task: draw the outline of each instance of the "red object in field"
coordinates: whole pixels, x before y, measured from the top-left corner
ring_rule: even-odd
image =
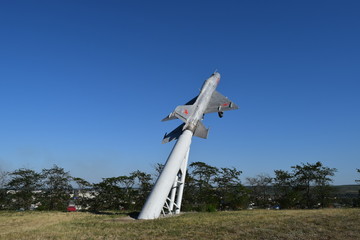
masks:
[[[76,207],[74,206],[68,206],[67,209],[67,211],[72,212],[76,211]]]

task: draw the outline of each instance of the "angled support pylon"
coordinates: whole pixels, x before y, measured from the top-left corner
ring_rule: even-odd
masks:
[[[190,130],[185,130],[178,139],[169,156],[159,177],[156,182],[137,219],[154,219],[159,217],[161,213],[166,214],[174,211],[180,212],[181,200],[180,198],[183,194],[183,186],[185,181],[186,169],[191,141],[193,134]],[[174,193],[174,199],[171,200],[172,193],[171,192],[173,189],[179,189],[178,193]],[[164,205],[166,211],[163,210]],[[176,182],[176,188],[174,187]],[[170,193],[170,197],[168,197]]]
[[[184,159],[177,175],[176,174],[175,180],[173,184],[173,186],[165,203],[163,207],[162,212],[163,216],[177,214],[181,213],[180,212],[181,206],[183,193],[185,182],[187,166],[189,154],[190,149],[189,148]]]
[[[180,212],[182,201],[184,188],[185,184],[185,180],[187,171],[188,158],[189,156],[190,148],[189,148],[185,158],[182,165],[181,170],[181,175],[180,179],[181,185],[180,183],[179,188],[177,194],[176,203],[177,207],[175,211],[175,214],[179,214]]]

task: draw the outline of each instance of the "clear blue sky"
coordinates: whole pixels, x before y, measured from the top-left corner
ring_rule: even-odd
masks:
[[[197,94],[204,80],[217,69],[223,77],[217,90],[241,106],[240,110],[227,112],[222,120],[215,114],[206,116],[203,124],[211,128],[208,140],[194,138],[189,161],[203,161],[216,167],[235,167],[243,172],[243,179],[261,173],[272,174],[275,169],[289,170],[290,166],[306,162],[322,161],[325,166],[338,168],[334,184],[353,184],[359,177],[356,171],[360,164],[360,1],[87,1],[9,1],[0,2],[0,169],[9,171],[23,167],[39,170],[56,164],[64,168],[74,176],[97,182],[102,178],[123,175],[135,170],[153,172],[153,165],[158,162],[164,163],[174,143],[161,145],[163,134],[181,124],[179,120],[163,123],[159,121],[179,105],[185,103]]]

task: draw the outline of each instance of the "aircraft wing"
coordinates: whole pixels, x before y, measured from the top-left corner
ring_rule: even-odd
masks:
[[[223,112],[223,111],[234,110],[239,108],[236,104],[229,100],[229,99],[218,92],[216,91],[214,91],[211,97],[209,104],[204,113]]]

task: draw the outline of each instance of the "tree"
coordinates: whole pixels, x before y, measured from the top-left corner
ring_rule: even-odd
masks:
[[[154,166],[155,170],[155,175],[154,173],[155,178],[158,178],[160,175],[162,171],[165,166],[165,165],[161,163],[158,163]]]
[[[195,184],[195,180],[192,176],[190,172],[187,169],[185,177],[185,182],[183,196],[181,208],[182,209],[185,211],[190,211],[194,210],[194,205],[195,207],[194,200],[195,198],[199,198],[197,196],[197,192],[198,192]]]
[[[8,198],[7,191],[6,187],[8,179],[8,173],[0,169],[0,210],[5,209],[7,205],[7,202]]]
[[[273,179],[267,174],[260,174],[255,177],[248,177],[246,178],[247,182],[251,188],[251,196],[256,205],[262,207],[270,207],[271,203],[272,203],[270,189],[271,184]]]
[[[75,177],[73,177],[73,181],[76,183],[77,187],[76,191],[74,191],[74,197],[75,203],[76,205],[80,205],[82,209],[86,209],[90,204],[90,196],[91,198],[90,192],[93,185],[87,181],[81,178]]]
[[[218,168],[205,164],[207,163],[201,162],[194,162],[190,164],[190,168],[192,168],[192,169],[191,173],[197,184],[201,192],[201,188],[206,188],[211,187],[212,182],[213,183],[215,178],[218,173]]]
[[[116,177],[113,177],[109,178],[104,178],[101,182],[94,184],[94,197],[91,199],[90,204],[90,210],[94,211],[107,210],[117,210],[120,208],[121,200],[120,195],[121,197],[121,190],[119,186],[117,184],[118,179]]]
[[[12,172],[9,174],[11,178],[9,182],[8,182],[6,186],[9,190],[14,190],[13,195],[11,195],[10,208],[13,209],[30,209],[32,205],[38,201],[38,194],[37,190],[39,190],[41,186],[41,181],[43,178],[42,174],[36,173],[34,170],[22,168]]]
[[[152,180],[151,174],[148,174],[144,172],[138,170],[136,171],[131,173],[131,176],[136,180],[135,185],[137,188],[136,193],[135,204],[135,208],[140,209],[144,205],[147,198],[151,190],[152,186],[151,182]]]
[[[135,176],[133,175],[129,175],[131,176],[121,176],[117,177],[117,183],[120,188],[120,196],[122,200],[120,206],[121,209],[132,210],[134,210],[135,200],[135,195],[136,191],[134,189],[135,180]]]
[[[354,202],[354,206],[360,206],[360,189],[358,192],[358,200],[357,198]],[[360,179],[354,181],[359,184],[360,184]],[[360,169],[357,169],[357,172],[360,173]]]
[[[51,210],[65,210],[68,205],[70,198],[70,194],[73,189],[71,183],[72,178],[68,172],[64,172],[66,171],[62,168],[55,165],[49,169],[43,169],[42,174],[44,178],[44,184],[45,190],[42,201],[42,209]]]
[[[218,202],[216,197],[216,193],[213,188],[214,181],[219,171],[218,168],[208,165],[203,162],[193,162],[188,166],[192,169],[191,174],[194,182],[194,186],[196,191],[192,193],[194,197],[193,198],[198,210],[206,210],[209,208],[213,208]]]
[[[302,203],[301,203],[303,207],[312,208],[320,204],[322,207],[328,204],[326,200],[328,199],[331,192],[330,182],[333,180],[330,177],[334,176],[337,169],[333,168],[326,167],[319,161],[314,164],[306,163],[307,164],[301,163],[301,165],[292,166],[294,179],[296,182],[296,188],[303,193],[302,196]]]
[[[299,193],[296,191],[295,186],[294,178],[293,174],[283,170],[275,170],[274,173],[275,173],[275,177],[273,179],[274,193],[275,201],[279,204],[281,208],[292,208],[296,206],[299,202],[300,198]]]
[[[8,174],[7,172],[0,169],[0,189],[6,188],[5,187],[8,180],[7,177],[8,179]]]
[[[219,204],[220,210],[231,209],[237,209],[245,207],[248,202],[248,192],[245,187],[241,184],[240,177],[242,172],[237,170],[236,168],[221,168],[218,173],[214,180],[217,187],[217,193]]]
[[[121,209],[132,210],[136,207],[136,203],[137,199],[136,193],[138,192],[134,187],[136,178],[141,178],[142,181],[146,181],[147,176],[143,176],[141,171],[137,172],[137,171],[128,176],[125,175],[123,176],[107,178],[103,178],[103,181],[94,185],[94,189],[95,197],[91,202],[91,210],[95,211],[104,210],[117,210]]]

